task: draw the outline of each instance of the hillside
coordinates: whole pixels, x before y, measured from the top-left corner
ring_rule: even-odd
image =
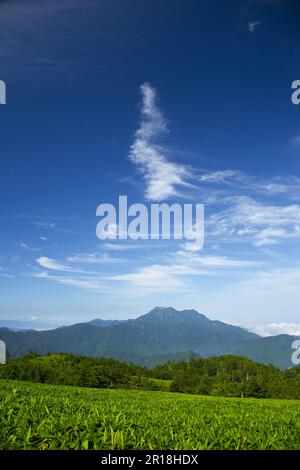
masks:
[[[11,360],[0,367],[0,378],[61,385],[68,385],[99,388],[112,388],[157,390],[216,396],[293,399],[300,399],[300,367],[296,367],[283,371],[271,365],[265,365],[254,362],[248,358],[228,355],[211,358],[190,358],[180,361],[177,355],[175,361],[158,365],[150,369],[109,358],[97,358],[78,356],[67,354],[53,354],[42,356],[30,352],[23,358]]]
[[[87,356],[110,357],[144,364],[149,362],[149,357],[161,357],[163,362],[172,358],[174,354],[192,352],[196,355],[206,357],[229,353],[235,347],[245,341],[257,338],[256,335],[240,328],[217,321],[213,321],[193,310],[178,311],[172,308],[161,308],[157,307],[147,314],[135,319],[115,323],[96,321],[63,327],[48,331],[24,331],[14,332],[8,329],[0,329],[0,338],[6,342],[10,357],[20,357],[30,351],[45,354],[53,352],[63,352]]]
[[[164,392],[149,392],[134,390],[105,390],[15,382],[0,380],[0,402],[3,424],[0,428],[0,450],[13,450],[22,449],[31,450],[61,450],[110,449],[121,450],[144,449],[148,450],[199,449],[230,450],[299,449],[299,401],[244,399],[196,396]]]
[[[277,335],[279,336],[252,339],[249,343],[245,342],[236,346],[232,349],[231,353],[237,355],[245,356],[257,362],[265,364],[272,364],[282,369],[286,369],[293,366],[291,359],[292,354],[294,350],[291,347],[294,340],[299,339],[295,336],[283,335]]]

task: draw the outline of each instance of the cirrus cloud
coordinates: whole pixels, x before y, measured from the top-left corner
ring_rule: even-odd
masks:
[[[179,187],[191,187],[187,180],[191,177],[190,171],[186,166],[169,161],[165,151],[160,145],[158,141],[160,137],[168,132],[166,122],[156,103],[157,99],[155,89],[145,82],[141,87],[142,99],[142,105],[141,109],[142,119],[140,126],[135,135],[135,139],[131,147],[129,157],[132,162],[136,165],[139,171],[143,176],[146,183],[145,197],[149,200],[161,200],[180,195]]]

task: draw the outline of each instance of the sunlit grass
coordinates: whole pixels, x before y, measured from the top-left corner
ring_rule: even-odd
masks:
[[[166,392],[149,392],[133,390],[109,390],[35,384],[0,380],[0,449],[194,449],[300,449],[300,402],[295,401],[223,398],[178,394]]]

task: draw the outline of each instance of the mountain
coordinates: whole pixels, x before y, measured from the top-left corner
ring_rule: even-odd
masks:
[[[208,357],[228,353],[235,347],[245,342],[258,338],[258,336],[241,328],[217,321],[213,321],[193,310],[178,311],[172,308],[158,307],[134,320],[120,321],[113,321],[95,320],[91,322],[62,327],[48,331],[12,331],[6,328],[0,328],[0,338],[6,342],[10,357],[20,357],[30,351],[34,351],[43,354],[54,352],[64,352],[89,356],[103,356],[135,362],[143,365],[152,362],[156,355],[157,362],[161,362],[161,358],[170,359],[179,353],[189,354],[191,351],[198,356]]]
[[[87,323],[93,326],[105,327],[119,324],[124,321],[126,321],[127,320],[120,321],[122,320],[111,320],[95,319],[90,321]]]
[[[260,338],[254,339],[249,342],[242,343],[233,348],[232,353],[233,354],[247,357],[257,362],[265,364],[271,364],[275,365],[281,369],[286,369],[293,366],[291,359],[293,353],[292,344],[294,340],[299,339],[299,337],[282,334],[282,335]]]
[[[157,307],[147,314],[140,317],[123,325],[123,345],[127,351],[135,348],[136,352],[148,355],[170,353],[175,353],[185,351],[194,351],[195,353],[204,357],[221,354],[228,352],[238,343],[251,339],[257,338],[258,336],[241,328],[233,326],[217,321],[210,320],[205,316],[194,310],[186,310],[180,311],[170,308]],[[134,330],[136,344],[132,346],[131,339],[131,335]]]
[[[291,359],[293,351],[291,346],[296,337],[285,335],[263,338],[242,328],[217,321],[213,321],[194,310],[187,310],[179,311],[172,308],[157,307],[136,319],[125,320],[121,321],[96,319],[89,322],[71,325],[45,331],[26,330],[16,331],[6,328],[0,328],[0,338],[6,342],[9,356],[13,358],[21,357],[30,351],[34,351],[43,354],[58,352],[72,353],[77,355],[115,358],[149,367],[171,360],[183,360],[192,357],[209,357],[230,354],[244,356],[261,363],[272,364],[283,369],[293,366]]]

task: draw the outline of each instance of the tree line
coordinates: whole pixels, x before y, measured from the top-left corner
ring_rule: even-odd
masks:
[[[35,353],[29,353],[23,358],[10,360],[4,365],[0,366],[0,378],[60,385],[72,385],[97,388],[114,388],[156,390],[205,395],[235,397],[300,399],[300,366],[283,371],[271,365],[258,364],[247,358],[234,356],[222,356],[211,358],[192,358],[186,361],[177,362],[173,361],[148,369],[132,364],[109,358],[97,358],[77,356],[69,354],[52,354],[41,356]]]

